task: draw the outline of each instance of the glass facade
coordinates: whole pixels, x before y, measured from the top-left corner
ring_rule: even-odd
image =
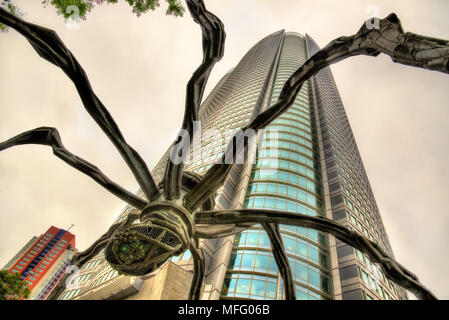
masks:
[[[228,141],[235,129],[242,127],[247,123],[253,115],[257,106],[261,104],[260,97],[265,83],[272,73],[272,69],[282,38],[282,32],[277,32],[274,36],[270,36],[257,43],[245,56],[240,63],[222,78],[202,104],[199,115],[201,122],[201,148],[191,148],[189,161],[184,169],[202,174],[210,167],[214,160],[221,156]],[[82,283],[71,283],[61,296],[65,299],[83,298],[83,295],[87,294],[107,280],[111,282],[124,276],[114,274],[110,277],[102,277],[110,268],[101,252],[89,262],[81,271],[80,275],[87,273],[92,273],[90,279]],[[217,203],[219,208],[224,208],[228,206],[238,179],[237,175],[238,169],[234,169],[231,174],[235,179],[229,179],[224,187],[219,192]],[[161,182],[163,177],[169,152],[167,151],[152,171],[153,176],[156,182]],[[186,269],[192,270],[191,254],[188,250],[181,255],[170,260]],[[115,221],[122,221],[131,212],[136,212],[134,208],[127,206]],[[210,252],[204,252],[208,263],[212,260]],[[208,135],[209,130],[216,130],[216,135]],[[90,263],[95,260],[100,260],[99,265]],[[138,195],[144,199],[143,193],[138,191]]]
[[[318,159],[315,152],[316,142],[312,105],[307,84],[301,90],[292,106],[266,128],[266,133],[259,144],[257,160],[253,167],[244,204],[244,208],[262,208],[282,210],[315,216],[322,215],[321,184]],[[267,235],[259,224],[235,237],[233,250],[223,288],[223,298],[283,299],[283,284],[278,271]],[[280,229],[296,288],[298,299],[330,299],[330,288],[326,236],[314,230],[303,228],[281,225]],[[275,104],[285,82],[305,60],[306,56],[304,37],[287,32],[284,37],[269,104]]]
[[[320,140],[323,171],[324,179],[323,183],[328,190],[327,196],[331,205],[327,209],[329,217],[351,229],[363,235],[380,246],[392,256],[394,256],[365,170],[355,140],[333,77],[330,68],[324,68],[311,79],[312,88],[316,105],[316,112],[320,127],[317,132]],[[335,259],[338,263],[340,271],[342,299],[407,299],[406,291],[387,279],[384,273],[363,254],[359,251],[341,242],[338,241]],[[320,49],[311,37],[306,36],[309,54],[312,55]],[[353,270],[353,272],[343,272],[343,270]]]
[[[269,125],[260,136],[254,164],[234,165],[223,186],[219,189],[216,199],[216,210],[232,208],[263,208],[330,218],[363,234],[380,245],[391,254],[391,249],[364,168],[330,69],[325,68],[306,82],[290,108]],[[274,33],[255,44],[235,67],[222,78],[204,101],[199,111],[201,126],[201,140],[194,143],[185,169],[204,175],[214,161],[221,158],[225,147],[236,129],[241,128],[276,101],[286,80],[319,48],[311,37],[281,30]],[[312,229],[280,225],[281,234],[295,283],[297,299],[303,300],[332,299],[406,299],[405,292],[386,278],[382,271],[362,253],[330,236]],[[283,283],[273,256],[268,237],[260,225],[255,225],[236,235],[218,239],[200,239],[206,262],[205,290],[202,299],[284,299]],[[107,282],[112,284],[123,277],[112,270],[100,253],[87,264],[63,295],[63,299],[81,299]],[[171,262],[188,271],[193,269],[192,254],[188,250],[179,256],[171,258]],[[161,183],[168,157],[168,150],[151,172],[156,181]],[[136,210],[128,205],[115,222],[120,221]]]

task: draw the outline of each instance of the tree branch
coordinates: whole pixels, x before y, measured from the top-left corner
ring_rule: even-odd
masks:
[[[30,144],[38,144],[51,146],[55,155],[71,166],[87,175],[113,194],[133,206],[139,209],[143,209],[147,204],[144,200],[126,190],[111,180],[95,166],[87,161],[73,154],[64,147],[57,129],[48,127],[41,127],[36,129],[25,132],[14,137],[4,142],[0,143],[0,151],[17,145]]]
[[[379,21],[380,29],[368,29],[365,23],[355,35],[340,37],[332,41],[325,47],[317,52],[310,58],[288,79],[284,85],[277,102],[252,120],[243,130],[254,129],[252,130],[262,129],[287,110],[293,103],[303,84],[311,77],[327,66],[350,57],[359,55],[378,56],[381,52],[391,57],[394,62],[407,65],[445,73],[449,73],[449,41],[436,39],[415,34],[409,32],[405,33],[397,16],[394,13]],[[208,194],[217,190],[225,180],[233,164],[225,164],[223,160],[220,164],[215,164],[208,170],[203,179],[191,192],[190,197],[203,200],[208,198]],[[248,147],[239,145],[236,153]],[[229,144],[233,143],[232,139]]]
[[[278,223],[299,226],[317,230],[331,234],[342,241],[366,253],[374,263],[379,263],[382,269],[388,278],[401,286],[414,293],[418,298],[432,300],[437,298],[432,293],[421,284],[416,276],[389,256],[379,245],[367,239],[363,236],[329,219],[317,216],[317,217],[296,213],[285,212],[276,210],[260,209],[241,209],[237,210],[210,211],[198,212],[195,215],[195,223],[215,225],[237,223]]]
[[[261,223],[268,236],[270,240],[271,248],[274,257],[284,283],[285,300],[296,300],[296,294],[295,285],[289,263],[282,240],[278,224],[270,223]]]
[[[187,131],[189,135],[189,139],[183,139],[181,134],[171,147],[170,155],[180,155],[183,149],[184,143],[191,143],[194,135],[193,122],[198,120],[198,112],[209,76],[215,64],[223,57],[225,38],[224,26],[218,17],[206,10],[203,0],[186,0],[187,6],[194,21],[200,25],[202,31],[203,53],[203,60],[200,66],[196,70],[187,84],[185,110],[182,129]],[[184,164],[184,160],[177,165],[168,159],[164,180],[164,194],[167,199],[179,198],[181,193],[181,181]],[[183,159],[189,154],[182,154]]]
[[[27,22],[0,8],[0,22],[16,30],[25,37],[40,56],[58,67],[72,80],[80,96],[85,108],[118,150],[132,172],[149,202],[158,196],[159,192],[151,175],[145,163],[138,153],[126,142],[120,130],[109,112],[95,94],[92,88],[85,72],[72,53],[66,47],[56,33],[52,30],[36,25]]]

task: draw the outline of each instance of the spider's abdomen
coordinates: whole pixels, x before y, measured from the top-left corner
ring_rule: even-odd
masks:
[[[106,260],[110,263],[113,268],[124,274],[141,276],[153,272],[173,256],[180,254],[188,248],[194,229],[194,224],[190,213],[185,208],[174,205],[171,203],[160,202],[150,205],[142,211],[140,222],[127,227],[118,231],[113,235],[106,248],[105,253]]]

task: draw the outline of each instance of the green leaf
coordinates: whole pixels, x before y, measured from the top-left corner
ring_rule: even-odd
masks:
[[[24,299],[28,298],[30,294],[30,290],[26,284],[22,281],[20,273],[16,273],[12,274],[5,270],[0,270],[0,300],[13,300]]]

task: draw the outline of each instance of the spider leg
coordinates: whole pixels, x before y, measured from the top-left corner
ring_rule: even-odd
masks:
[[[286,300],[296,300],[296,293],[290,266],[287,258],[280,233],[278,224],[268,223],[264,223],[262,224],[270,240],[273,255],[280,271],[284,284]],[[194,237],[201,238],[219,238],[237,234],[253,226],[255,223],[235,223],[237,224],[217,225],[208,226],[204,225],[195,225],[195,233]]]
[[[209,226],[207,225],[195,225],[195,231],[194,238],[200,238],[211,239],[225,237],[237,234],[246,230],[254,225],[254,223],[244,223],[240,224],[218,225]]]
[[[142,210],[146,205],[146,202],[137,196],[126,190],[111,180],[95,166],[87,161],[75,155],[66,149],[63,144],[58,131],[56,128],[45,127],[41,127],[20,134],[4,142],[0,143],[0,151],[17,145],[30,144],[38,144],[51,146],[55,155],[71,166],[87,175],[113,194],[135,207]]]
[[[270,240],[271,247],[276,263],[277,264],[284,284],[285,300],[296,300],[296,294],[295,285],[289,263],[282,240],[279,228],[279,224],[271,223],[261,223],[268,236]]]
[[[184,164],[184,161],[174,163],[170,160],[173,155],[180,155],[186,143],[191,143],[194,135],[194,131],[193,122],[198,120],[198,112],[209,76],[215,64],[223,57],[225,38],[224,26],[218,17],[206,10],[203,0],[186,0],[187,7],[194,21],[200,25],[202,32],[203,54],[203,61],[195,71],[187,84],[185,110],[182,127],[189,135],[189,139],[183,139],[180,135],[172,146],[170,152],[170,158],[167,164],[164,180],[164,196],[168,199],[176,199],[180,197],[181,193],[181,182]],[[182,154],[183,160],[189,154]]]
[[[380,29],[368,29],[364,23],[359,31],[352,36],[338,38],[332,41],[328,45],[317,52],[312,56],[286,81],[280,94],[277,102],[258,115],[242,130],[245,131],[249,129],[257,130],[265,127],[290,107],[293,103],[303,84],[310,78],[322,69],[330,65],[350,57],[359,55],[378,56],[381,52],[391,57],[394,62],[407,65],[445,73],[449,73],[449,41],[431,38],[403,31],[400,20],[395,14],[391,14],[385,18],[380,20]],[[191,207],[197,207],[221,186],[230,171],[232,164],[226,164],[223,159],[220,164],[213,165],[206,173],[202,181],[185,196],[191,202]],[[247,144],[235,146],[238,150],[234,154],[234,161],[237,153],[247,148]],[[226,150],[235,142],[232,138]]]
[[[241,130],[238,130],[226,147],[225,152],[220,162],[213,165],[206,173],[202,180],[184,196],[184,203],[192,211],[196,210],[205,201],[215,193],[221,187],[232,168],[237,157],[242,157],[242,159],[249,158],[248,150],[249,144],[253,145],[252,143],[256,141],[256,135],[249,138],[245,137],[245,132]],[[232,162],[228,160],[232,158]]]
[[[191,251],[194,264],[194,270],[192,282],[189,294],[189,300],[199,300],[201,297],[201,291],[204,278],[205,270],[205,260],[203,252],[196,240],[192,240],[189,249]]]
[[[393,12],[379,22],[379,29],[374,28],[370,29],[364,23],[357,33],[352,36],[339,37],[317,52],[304,63],[285,83],[276,103],[253,119],[247,128],[259,129],[266,126],[291,106],[302,86],[307,80],[323,68],[353,56],[364,55],[376,57],[381,53],[388,55],[394,62],[406,65],[445,73],[449,73],[449,41],[422,36],[408,32],[404,33],[400,20]]]
[[[210,211],[195,212],[195,223],[202,224],[218,225],[236,223],[278,223],[299,226],[313,229],[331,234],[340,240],[365,253],[374,263],[378,263],[388,278],[394,282],[415,294],[419,299],[428,300],[433,300],[437,298],[426,288],[421,284],[416,276],[388,255],[382,247],[376,243],[369,240],[364,236],[341,225],[327,218],[318,216],[312,216],[296,213],[265,209],[238,209],[234,210]]]
[[[83,251],[77,253],[72,257],[70,265],[80,268],[95,256],[107,245],[109,240],[113,234],[117,231],[122,229],[132,224],[135,220],[139,218],[140,214],[129,213],[127,218],[120,222],[112,225],[105,234],[104,234],[91,245],[90,247]],[[67,280],[70,274],[66,273],[62,279],[51,293],[48,298],[48,300],[56,299],[65,291],[67,284]]]
[[[140,217],[140,214],[130,213],[127,218],[120,222],[112,225],[105,234],[104,234],[87,249],[82,252],[78,253],[74,256],[72,260],[72,264],[80,267],[86,263],[101,251],[107,244],[112,235],[117,231],[129,226],[136,220]]]
[[[85,108],[99,126],[112,142],[123,158],[132,172],[148,201],[155,199],[160,194],[152,177],[144,161],[139,155],[125,140],[118,126],[109,112],[94,92],[88,79],[87,75],[80,64],[54,31],[25,21],[0,7],[0,22],[16,30],[24,36],[39,55],[46,60],[60,68],[73,82],[79,94]]]

